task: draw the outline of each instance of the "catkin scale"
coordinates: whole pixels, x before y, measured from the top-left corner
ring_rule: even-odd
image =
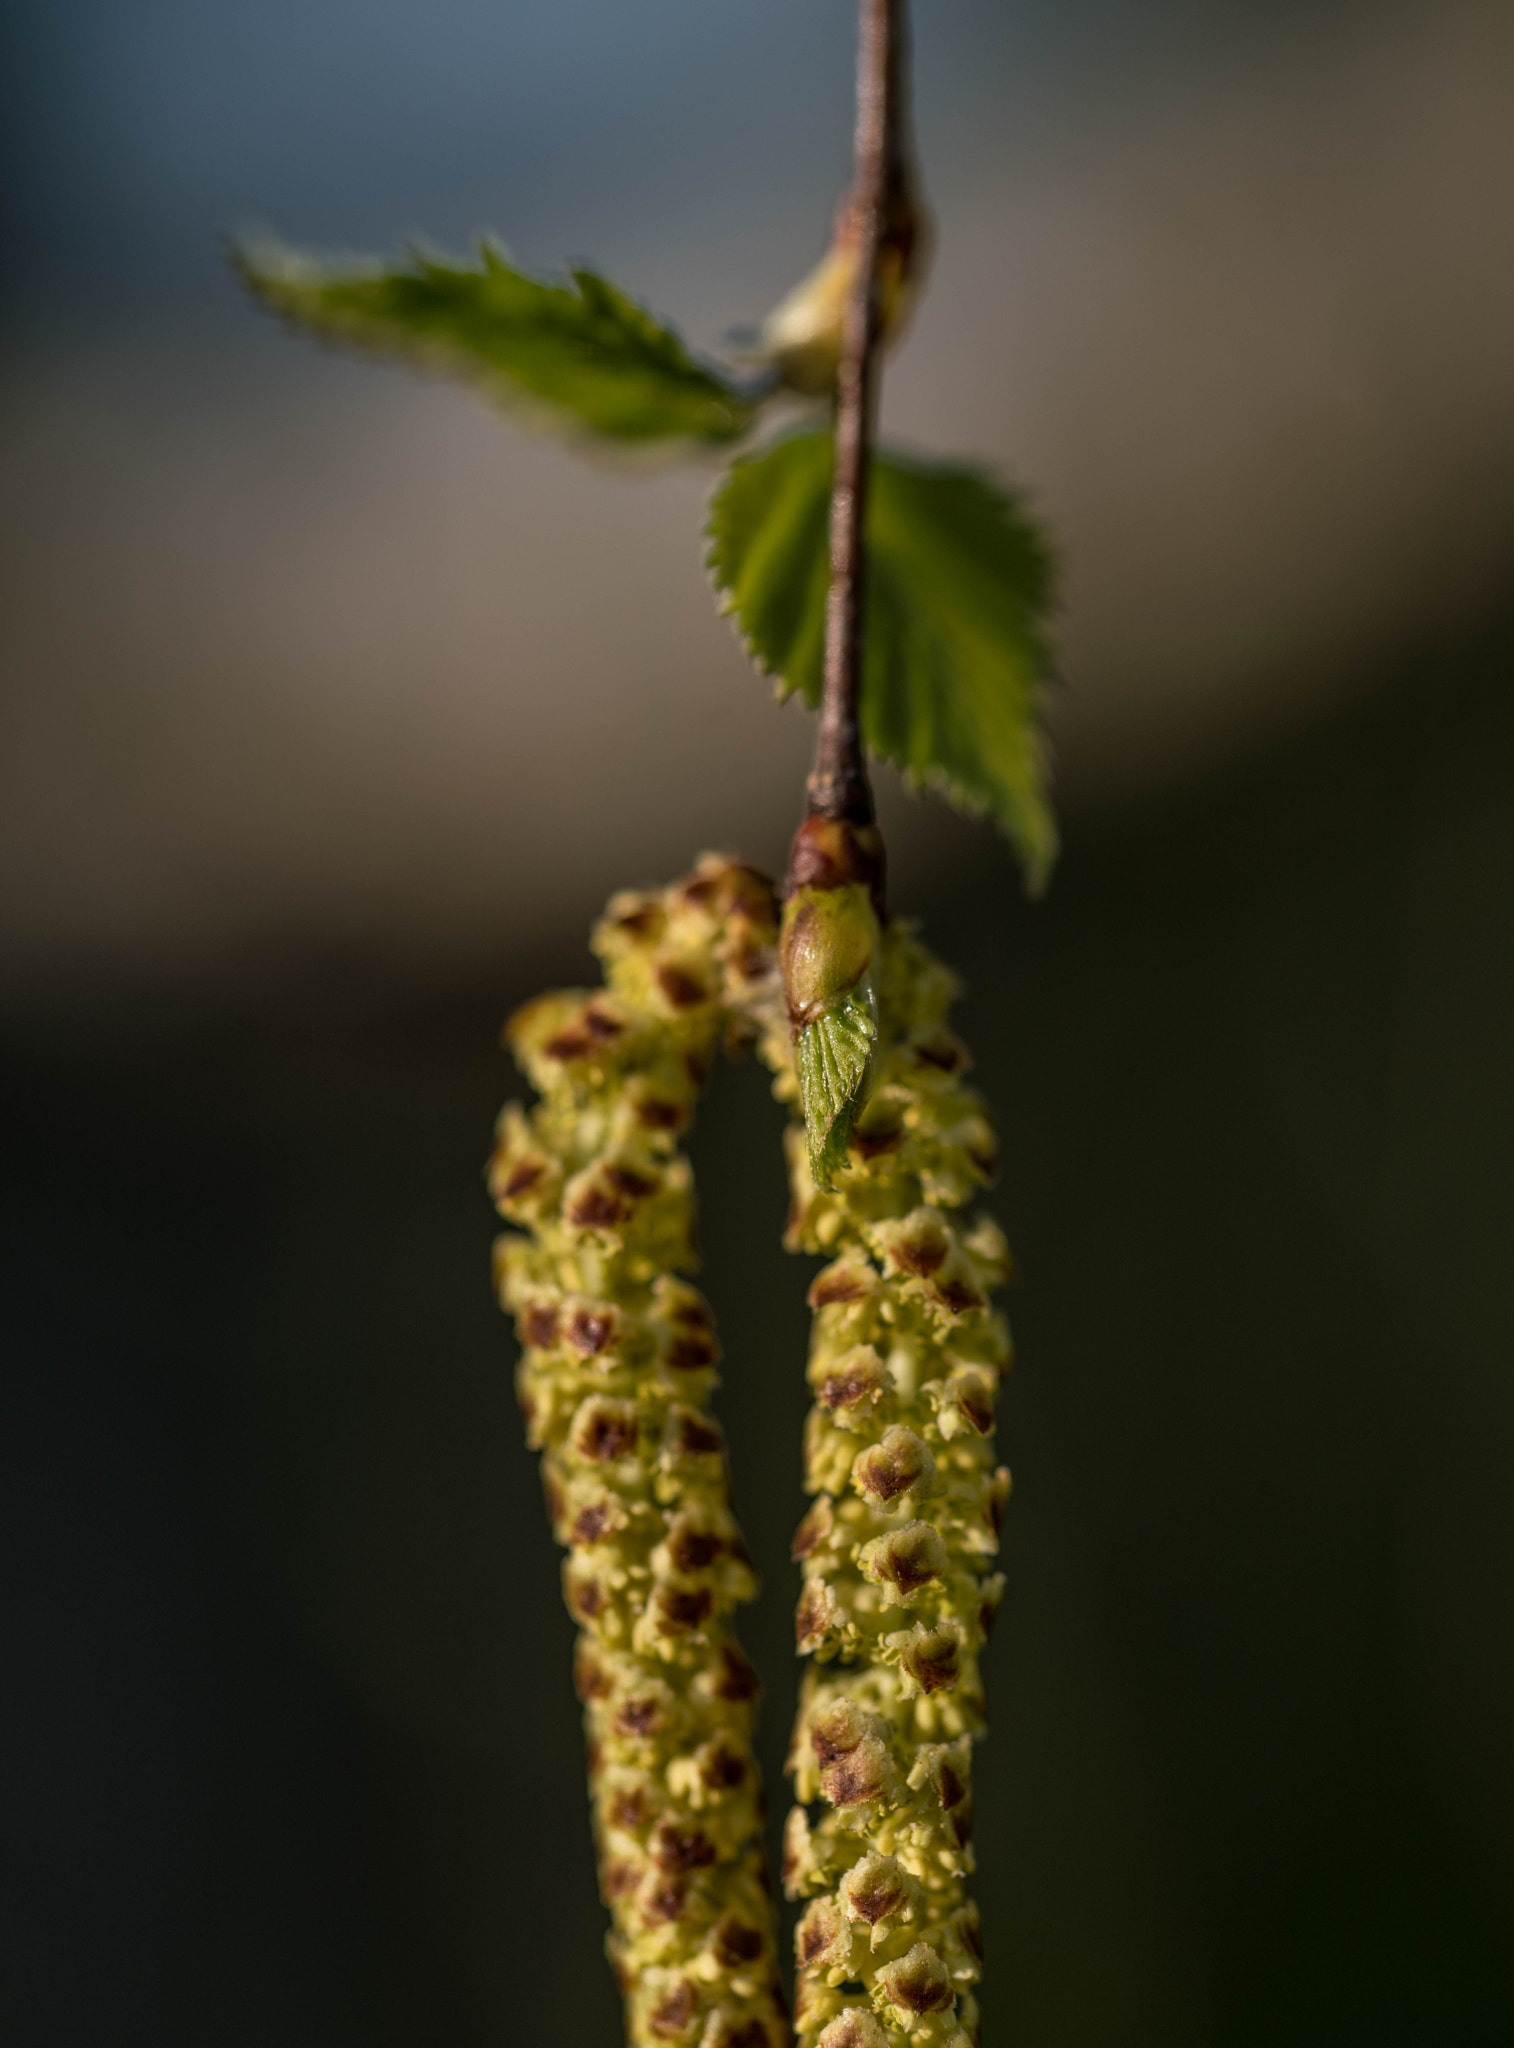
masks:
[[[488,1182],[503,1216],[519,1228],[496,1246],[496,1285],[521,1339],[518,1392],[557,1538],[565,1547],[564,1596],[580,1628],[574,1680],[584,1707],[600,1885],[613,1922],[609,1944],[634,2048],[781,2048],[791,2037],[775,1959],[774,1916],[763,1853],[761,1792],[752,1744],[758,1682],[735,1637],[731,1611],[756,1591],[751,1563],[732,1512],[724,1440],[710,1409],[718,1352],[709,1307],[683,1276],[696,1264],[690,1171],[677,1146],[717,1048],[775,979],[776,910],[768,883],[736,863],[706,856],[689,878],[662,894],[617,896],[594,934],[606,988],[544,996],[511,1019],[506,1038],[540,1097],[529,1112],[511,1104],[502,1115]]]

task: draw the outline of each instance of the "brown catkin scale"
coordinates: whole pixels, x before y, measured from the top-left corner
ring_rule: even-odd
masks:
[[[778,916],[769,884],[750,870],[711,855],[669,891],[615,897],[593,940],[607,977],[603,991],[550,994],[524,1008],[508,1026],[508,1042],[541,1097],[530,1111],[511,1104],[502,1115],[488,1181],[502,1215],[519,1229],[496,1246],[497,1287],[520,1337],[519,1397],[558,1540],[565,1546],[564,1597],[580,1628],[574,1679],[584,1706],[601,1888],[613,1920],[610,1948],[635,2048],[781,2048],[791,2037],[776,1967],[774,1914],[763,1857],[761,1791],[752,1745],[758,1684],[734,1637],[732,1610],[756,1591],[750,1560],[732,1513],[723,1435],[709,1410],[718,1353],[710,1310],[683,1276],[696,1264],[690,1167],[677,1148],[721,1038],[752,1032],[734,1021],[781,1003],[774,964]]]
[[[809,1294],[815,1317],[808,1374],[815,1397],[805,1441],[806,1487],[814,1499],[794,1541],[804,1576],[796,1626],[800,1649],[811,1657],[789,1759],[797,1800],[785,1831],[784,1881],[790,1896],[810,1900],[797,1930],[797,2033],[825,2048],[968,2048],[977,2040],[978,1919],[965,1887],[971,1867],[971,1743],[985,1728],[978,1656],[1002,1584],[992,1568],[1009,1481],[993,1449],[994,1401],[1011,1359],[1008,1332],[989,1295],[1008,1272],[1008,1252],[994,1222],[959,1215],[995,1171],[995,1140],[980,1100],[964,1083],[968,1055],[945,1025],[955,982],[905,928],[885,933],[879,982],[880,1030],[872,1095],[851,1133],[847,1167],[830,1193],[815,1188],[802,1130],[790,1129],[791,1247],[829,1257]],[[787,1020],[766,1021],[762,1042],[781,1096],[795,1100]]]

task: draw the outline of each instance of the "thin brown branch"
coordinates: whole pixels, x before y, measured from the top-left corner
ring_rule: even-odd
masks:
[[[850,227],[858,260],[843,324],[835,406],[834,457],[823,692],[808,796],[810,816],[870,825],[873,807],[858,723],[866,564],[865,509],[876,404],[880,324],[878,283],[879,257],[904,185],[906,0],[860,0],[857,103]]]

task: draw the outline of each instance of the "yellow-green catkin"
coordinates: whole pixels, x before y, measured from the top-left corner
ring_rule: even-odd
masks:
[[[533,1109],[505,1109],[489,1179],[501,1213],[521,1230],[497,1245],[498,1288],[522,1341],[519,1396],[565,1559],[564,1596],[580,1627],[575,1676],[586,1719],[594,1826],[603,1894],[613,1919],[609,1950],[626,2002],[628,2040],[638,2048],[781,2048],[791,2037],[776,1963],[774,1916],[764,1861],[761,1790],[752,1746],[758,1683],[734,1636],[732,1609],[755,1594],[754,1572],[732,1512],[724,1439],[710,1411],[718,1355],[710,1309],[684,1276],[697,1264],[690,1168],[678,1146],[720,1040],[775,987],[776,910],[769,885],[748,868],[708,855],[685,881],[662,893],[616,896],[595,933],[604,989],[548,995],[518,1013],[507,1040],[541,1098]]]
[[[800,1650],[810,1657],[789,1761],[796,1797],[784,1840],[788,1894],[810,1900],[797,1930],[799,2040],[829,2048],[962,2048],[977,2040],[978,1914],[969,1897],[972,1740],[985,1729],[979,1657],[1002,1582],[992,1570],[1009,1475],[995,1464],[994,1405],[1011,1357],[1007,1326],[988,1299],[1008,1270],[1007,1246],[993,1220],[960,1213],[995,1172],[995,1140],[980,1100],[964,1083],[968,1054],[946,1024],[955,981],[906,928],[886,932],[878,984],[880,1026],[875,1079],[832,1192],[816,1189],[802,1126],[790,1127],[791,1247],[829,1256],[809,1292],[814,1318],[808,1376],[815,1396],[805,1440],[805,1486],[814,1499],[794,1542],[805,1575],[796,1623]],[[779,1071],[778,1092],[794,1099],[787,1022],[766,1030],[763,1053]]]

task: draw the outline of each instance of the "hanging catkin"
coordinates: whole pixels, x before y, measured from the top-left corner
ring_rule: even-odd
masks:
[[[1011,1357],[1007,1328],[988,1296],[1008,1270],[1007,1246],[993,1221],[955,1216],[995,1173],[995,1140],[979,1098],[965,1086],[966,1050],[945,1025],[955,981],[906,929],[895,925],[883,937],[875,1082],[832,1193],[815,1187],[802,1125],[790,1126],[791,1247],[830,1257],[809,1292],[814,1318],[808,1373],[815,1397],[805,1436],[805,1484],[814,1501],[794,1540],[804,1577],[797,1617],[798,1647],[810,1657],[789,1761],[796,1795],[784,1839],[788,1894],[810,1900],[797,1930],[796,2025],[802,2042],[841,2048],[965,2048],[977,2039],[978,1914],[965,1889],[970,1868],[971,1742],[985,1727],[978,1658],[1002,1583],[991,1570],[1009,1481],[993,1453],[994,1402]],[[778,1071],[777,1093],[795,1097],[787,1021],[765,1030],[763,1052]]]
[[[791,2037],[775,1959],[774,1918],[763,1853],[761,1793],[752,1745],[758,1682],[735,1637],[731,1610],[756,1592],[751,1562],[732,1514],[724,1440],[709,1410],[718,1352],[709,1307],[683,1277],[696,1265],[690,1168],[677,1148],[721,1037],[774,980],[776,913],[770,886],[748,868],[707,855],[688,879],[661,894],[616,896],[593,938],[607,978],[602,991],[550,994],[524,1008],[508,1026],[508,1042],[541,1097],[535,1108],[504,1110],[489,1181],[502,1215],[521,1228],[497,1245],[498,1288],[522,1341],[519,1396],[565,1559],[564,1596],[580,1627],[575,1678],[585,1708],[594,1826],[603,1894],[613,1918],[610,1952],[626,2001],[628,2039],[639,2048],[780,2048]]]

